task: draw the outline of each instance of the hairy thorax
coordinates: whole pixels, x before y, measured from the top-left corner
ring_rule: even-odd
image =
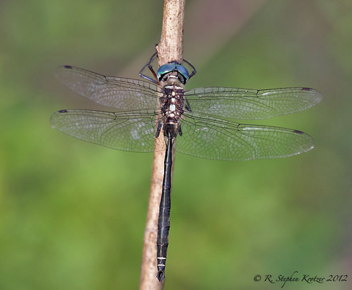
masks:
[[[164,133],[166,137],[169,133],[173,137],[177,137],[177,134],[182,135],[180,124],[181,119],[184,112],[184,88],[176,76],[170,75],[167,80],[160,82],[163,88],[162,95],[159,99],[161,112],[161,116]]]

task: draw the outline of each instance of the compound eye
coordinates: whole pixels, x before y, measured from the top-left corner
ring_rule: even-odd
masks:
[[[161,80],[164,75],[169,73],[176,69],[177,71],[177,64],[173,63],[170,63],[163,65],[158,69],[157,73],[157,77],[158,81],[162,81]]]
[[[186,68],[183,66],[179,64],[177,64],[176,68],[179,73],[184,77],[184,84],[188,82],[187,81],[189,80],[189,74]]]
[[[157,74],[157,80],[160,81],[161,81],[163,77],[167,74],[172,72],[175,71],[179,74],[179,78],[182,83],[185,84],[186,84],[189,79],[189,74],[186,68],[176,62],[173,62],[163,65],[158,69]]]

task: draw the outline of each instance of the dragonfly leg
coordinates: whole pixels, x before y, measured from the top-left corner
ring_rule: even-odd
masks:
[[[149,69],[153,74],[156,79],[156,74],[152,66],[151,65],[152,61],[157,57],[157,50],[152,56],[148,62],[142,68],[139,73],[139,76],[156,84],[159,85],[159,83],[158,81],[147,76],[143,74],[144,69],[148,66]]]
[[[182,136],[182,132],[181,125],[180,123],[178,127],[178,132],[179,136]]]
[[[186,102],[186,103],[185,107],[187,111],[192,112],[191,107],[187,99],[188,98],[184,98]]]
[[[182,60],[184,61],[189,65],[190,65],[193,70],[191,74],[189,75],[189,79],[196,74],[196,70],[194,66],[189,62],[185,59]]]
[[[158,121],[157,130],[156,128],[155,138],[158,138],[159,137],[162,126],[161,120],[159,117]]]

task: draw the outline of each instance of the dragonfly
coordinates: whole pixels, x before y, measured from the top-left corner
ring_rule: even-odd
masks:
[[[166,146],[164,164],[164,172],[158,221],[157,244],[157,278],[161,283],[164,279],[170,227],[172,150],[174,146],[177,152],[208,159],[234,161],[287,157],[309,151],[314,147],[313,139],[302,131],[272,126],[237,123],[231,119],[264,119],[292,113],[307,109],[319,103],[322,99],[321,93],[314,89],[306,87],[297,87],[270,89],[244,89],[229,87],[204,87],[187,90],[183,87],[196,73],[195,67],[185,59],[183,61],[192,69],[191,73],[180,62],[174,61],[161,66],[155,73],[152,63],[158,56],[156,52],[142,68],[139,73],[143,80],[118,77],[110,77],[72,66],[62,66],[56,69],[56,75],[61,82],[77,93],[99,104],[116,109],[112,111],[78,110],[61,110],[51,115],[51,123],[53,127],[69,135],[85,141],[120,150],[138,152],[153,152],[155,138],[164,138]],[[147,67],[155,78],[151,78],[143,73]]]

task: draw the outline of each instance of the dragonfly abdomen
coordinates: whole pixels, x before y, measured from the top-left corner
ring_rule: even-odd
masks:
[[[165,266],[166,262],[167,252],[169,241],[170,218],[171,202],[171,179],[172,157],[172,149],[173,137],[169,135],[167,142],[165,157],[164,166],[164,174],[161,199],[159,210],[158,224],[157,245],[157,268],[158,272],[157,277],[159,281],[163,281],[165,277]]]

